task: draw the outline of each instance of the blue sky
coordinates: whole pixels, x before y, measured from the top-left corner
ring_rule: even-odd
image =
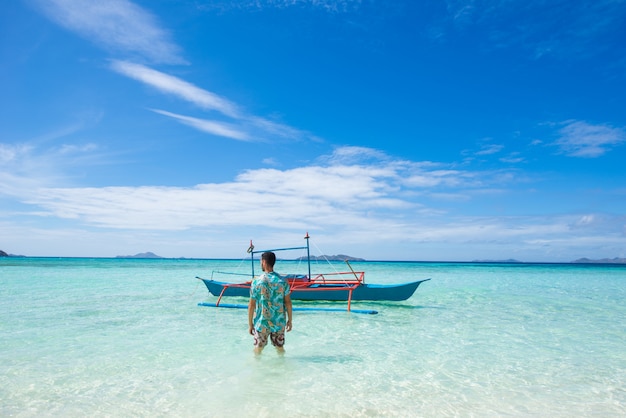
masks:
[[[308,230],[316,253],[347,254],[372,260],[418,260],[461,261],[514,258],[523,261],[571,261],[578,258],[626,257],[626,1],[585,1],[485,1],[178,0],[147,1],[27,0],[2,3],[0,20],[0,250],[32,256],[112,256],[150,251],[166,257],[240,258],[252,238],[257,248],[299,245]]]

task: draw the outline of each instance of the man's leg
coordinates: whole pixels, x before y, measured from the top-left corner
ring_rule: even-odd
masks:
[[[254,352],[256,355],[260,354],[267,343],[268,337],[266,334],[261,333],[256,330],[254,330]]]
[[[280,354],[284,354],[285,352],[284,346],[285,340],[285,335],[284,331],[280,331],[278,332],[274,332],[270,334],[270,336],[272,343],[276,348],[277,352]]]

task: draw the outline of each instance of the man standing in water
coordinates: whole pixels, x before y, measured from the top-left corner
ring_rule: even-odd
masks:
[[[289,283],[273,270],[276,259],[274,252],[264,252],[261,257],[261,267],[264,273],[252,281],[251,285],[248,311],[249,333],[254,336],[254,354],[260,354],[267,343],[269,338],[280,354],[284,354],[285,331],[292,331],[292,306]]]

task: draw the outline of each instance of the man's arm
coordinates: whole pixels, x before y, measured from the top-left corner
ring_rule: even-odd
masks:
[[[253,319],[256,306],[256,301],[252,298],[250,298],[248,306],[248,318],[249,332],[252,336],[253,334]]]
[[[290,294],[286,294],[284,299],[284,303],[286,308],[287,314],[286,332],[287,331],[291,331],[292,327],[292,303],[291,299]]]

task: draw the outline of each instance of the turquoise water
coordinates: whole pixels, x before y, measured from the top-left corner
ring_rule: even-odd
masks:
[[[626,417],[626,267],[574,265],[516,265],[353,262],[370,283],[390,283],[429,278],[408,301],[392,303],[353,303],[353,307],[379,310],[378,316],[339,312],[295,312],[293,332],[287,334],[286,355],[281,357],[269,346],[259,358],[253,355],[245,311],[199,307],[197,303],[216,300],[195,276],[210,277],[212,270],[249,270],[249,262],[210,260],[165,260],[0,258],[0,416],[32,417],[59,416],[249,417],[369,417],[390,416],[441,417],[540,416],[563,417],[579,416]],[[279,261],[275,269],[283,274],[303,267],[293,262]],[[334,269],[345,270],[345,265],[337,264]]]

